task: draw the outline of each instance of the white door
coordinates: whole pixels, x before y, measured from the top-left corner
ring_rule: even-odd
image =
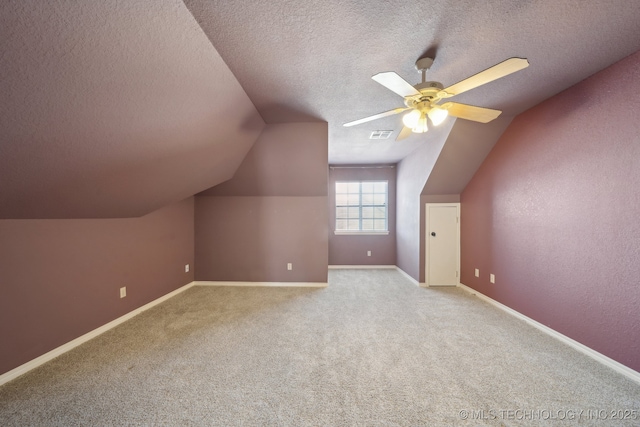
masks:
[[[425,277],[427,286],[454,286],[458,285],[459,267],[459,204],[426,204],[426,246]]]

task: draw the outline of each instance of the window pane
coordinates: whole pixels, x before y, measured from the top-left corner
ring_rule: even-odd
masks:
[[[376,193],[386,193],[387,191],[387,182],[375,182],[374,184],[374,188]]]
[[[351,193],[359,193],[360,189],[360,183],[358,182],[349,182],[348,185],[348,192]]]
[[[388,231],[387,222],[388,215],[387,200],[387,193],[388,185],[387,181],[340,181],[335,183],[336,217],[336,231],[361,231],[365,232],[384,231]]]
[[[374,220],[372,219],[362,220],[362,229],[368,231],[373,231],[374,229]]]
[[[347,197],[347,204],[351,206],[358,205],[360,204],[360,199],[359,194],[349,194]]]
[[[336,182],[336,193],[346,193],[348,188],[348,187],[347,183],[341,182]]]
[[[336,218],[340,219],[341,218],[346,218],[347,216],[348,209],[345,207],[337,207],[336,210]]]
[[[365,193],[373,193],[374,191],[374,183],[372,182],[363,182],[362,185],[362,192]]]

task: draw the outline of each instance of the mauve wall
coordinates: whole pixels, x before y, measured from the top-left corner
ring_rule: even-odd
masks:
[[[232,179],[197,196],[195,214],[196,279],[200,281],[299,282],[326,282],[328,261],[328,209],[327,204],[328,136],[326,123],[268,124]],[[287,270],[287,263],[293,263],[293,270]]]
[[[636,53],[516,117],[461,195],[461,249],[462,263],[461,282],[522,313],[640,372],[640,220],[640,121],[637,116],[640,109],[640,53]],[[490,273],[496,274],[496,284],[489,284]],[[474,268],[480,268],[480,278],[474,278]]]
[[[424,145],[398,163],[396,193],[396,246],[397,266],[417,281],[424,283],[424,204],[421,199],[421,193],[449,134],[455,121],[454,119],[448,119],[438,127],[431,127],[428,133],[420,136],[424,141]]]
[[[184,265],[194,263],[194,200],[190,198],[179,203],[166,207],[140,218],[120,219],[38,220],[0,220],[0,280],[2,295],[0,303],[0,375],[123,315],[192,281],[194,273],[184,273]],[[119,287],[127,287],[127,297],[119,299]]]
[[[396,265],[395,213],[396,170],[395,166],[362,166],[346,167],[342,165],[330,168],[329,175],[329,217],[330,221],[329,244],[329,265]],[[389,235],[335,235],[335,181],[366,181],[388,181],[388,221]],[[367,251],[371,251],[371,256],[367,256]]]
[[[327,197],[196,197],[196,279],[204,281],[290,282],[327,282]],[[287,270],[287,263],[292,263],[293,270]]]

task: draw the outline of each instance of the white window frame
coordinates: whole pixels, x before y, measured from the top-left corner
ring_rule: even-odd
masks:
[[[389,208],[388,204],[389,196],[389,185],[388,180],[341,180],[335,182],[334,189],[335,202],[334,205],[335,220],[334,235],[389,235]],[[385,212],[385,230],[362,230],[362,208],[370,207],[374,208],[383,206],[378,204],[363,205],[362,200],[362,183],[380,183],[382,182],[386,183],[386,188],[384,204]],[[337,210],[342,207],[343,208],[352,208],[357,207],[359,210],[359,215],[358,217],[360,230],[337,230],[338,219]],[[355,183],[359,184],[359,205],[338,205],[338,194],[337,190],[338,184],[353,184]]]

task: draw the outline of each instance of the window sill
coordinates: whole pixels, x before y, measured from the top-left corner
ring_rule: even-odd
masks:
[[[388,235],[390,231],[337,231],[338,230],[334,231],[335,236],[336,235],[351,235],[356,236],[375,235]]]

